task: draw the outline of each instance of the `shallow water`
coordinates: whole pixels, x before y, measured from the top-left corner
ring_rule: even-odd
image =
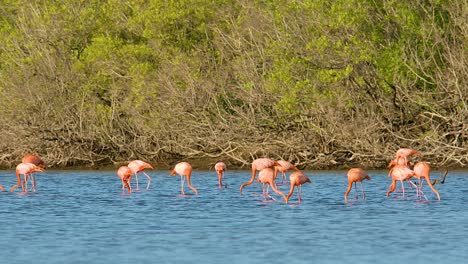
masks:
[[[437,202],[435,195],[425,186],[424,190],[430,201],[418,201],[413,190],[406,185],[407,197],[401,199],[401,192],[385,198],[389,182],[385,171],[371,171],[372,180],[364,182],[367,200],[355,202],[352,189],[349,205],[343,202],[343,195],[347,182],[344,171],[332,172],[307,172],[313,183],[303,186],[303,203],[297,204],[296,191],[287,206],[280,196],[271,192],[276,201],[263,201],[260,184],[256,183],[244,188],[244,195],[239,195],[239,186],[249,179],[249,171],[228,171],[226,175],[227,189],[218,190],[216,174],[212,171],[194,171],[191,182],[200,191],[197,197],[186,187],[187,196],[179,196],[180,179],[168,176],[168,171],[148,171],[153,179],[152,188],[128,195],[121,193],[120,182],[114,171],[51,171],[37,174],[37,193],[0,193],[0,222],[2,226],[0,241],[2,263],[187,263],[194,261],[201,263],[332,263],[397,263],[401,262],[422,263],[451,263],[464,262],[468,257],[468,176],[467,170],[450,172],[444,185],[436,185],[443,200]],[[9,191],[16,178],[12,171],[0,171],[0,183]],[[142,188],[146,186],[146,177],[139,177]],[[280,191],[288,192],[290,186],[279,186]],[[440,178],[440,172],[433,172],[432,178]]]

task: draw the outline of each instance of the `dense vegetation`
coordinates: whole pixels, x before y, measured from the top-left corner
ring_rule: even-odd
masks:
[[[0,0],[0,164],[4,167],[14,166],[25,153],[38,153],[52,166],[103,166],[138,158],[169,166],[177,160],[204,161],[207,167],[222,159],[231,166],[244,166],[257,157],[285,158],[305,168],[330,168],[342,166],[384,167],[399,147],[411,147],[424,153],[423,158],[438,166],[466,167],[468,163],[467,139],[468,125],[466,48],[468,3],[462,0],[422,0],[406,1],[384,0],[266,0],[262,1],[240,0],[64,0],[60,1]]]

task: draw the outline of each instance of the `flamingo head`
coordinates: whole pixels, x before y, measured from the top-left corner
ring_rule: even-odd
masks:
[[[45,172],[45,168],[43,168],[39,166],[36,166],[32,168],[31,171],[32,172]]]
[[[397,165],[397,162],[394,160],[392,160],[388,165],[387,167],[390,168],[393,166]]]
[[[371,177],[368,175],[367,174],[364,178],[364,179],[371,180]]]
[[[176,171],[174,170],[173,169],[170,173],[171,176],[175,176],[176,175]]]

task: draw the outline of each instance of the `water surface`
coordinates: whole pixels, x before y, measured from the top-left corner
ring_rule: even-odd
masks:
[[[444,185],[436,185],[443,200],[435,201],[436,197],[426,186],[424,190],[430,202],[416,200],[414,192],[407,187],[408,198],[401,198],[401,193],[384,197],[390,181],[385,171],[371,171],[372,180],[364,182],[367,201],[354,201],[354,189],[349,196],[351,203],[344,203],[343,196],[347,183],[344,171],[328,172],[307,172],[313,184],[303,186],[303,203],[297,204],[296,192],[289,205],[285,205],[280,196],[272,192],[275,201],[264,201],[259,183],[245,187],[243,196],[239,195],[239,186],[249,179],[249,171],[228,171],[226,175],[227,188],[218,190],[217,177],[213,171],[195,171],[191,182],[200,191],[197,197],[186,187],[187,196],[179,196],[180,178],[168,176],[168,171],[148,171],[153,179],[152,188],[128,195],[122,194],[119,180],[113,171],[49,171],[37,175],[37,193],[0,193],[0,221],[1,225],[0,242],[2,263],[187,263],[337,263],[396,263],[400,262],[423,263],[451,263],[464,262],[468,257],[468,171],[451,171]],[[13,171],[0,171],[0,182],[8,191],[16,180]],[[146,176],[140,178],[141,187],[146,187]],[[440,178],[440,172],[435,171],[431,178]],[[285,192],[289,192],[289,186],[279,186]]]

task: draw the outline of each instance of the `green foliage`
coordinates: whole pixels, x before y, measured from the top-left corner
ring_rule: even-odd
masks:
[[[285,138],[304,139],[288,153],[332,152],[340,148],[366,152],[350,142],[358,142],[359,136],[383,144],[396,144],[406,137],[408,142],[437,141],[444,147],[459,144],[461,116],[466,116],[466,50],[465,46],[466,6],[463,1],[419,0],[409,2],[390,0],[311,0],[289,1],[137,0],[45,1],[4,0],[0,4],[0,120],[9,126],[3,132],[4,150],[19,142],[26,149],[46,149],[59,158],[76,150],[80,160],[127,159],[129,155],[149,155],[154,158],[205,153],[209,156],[221,149],[237,162],[258,153],[278,153],[289,145]],[[360,127],[380,122],[373,136]],[[309,155],[301,158],[312,160],[317,158]],[[372,151],[378,152],[380,148],[371,146]],[[307,145],[317,145],[312,151]],[[250,147],[240,148],[243,142]],[[14,141],[12,135],[21,135]]]

